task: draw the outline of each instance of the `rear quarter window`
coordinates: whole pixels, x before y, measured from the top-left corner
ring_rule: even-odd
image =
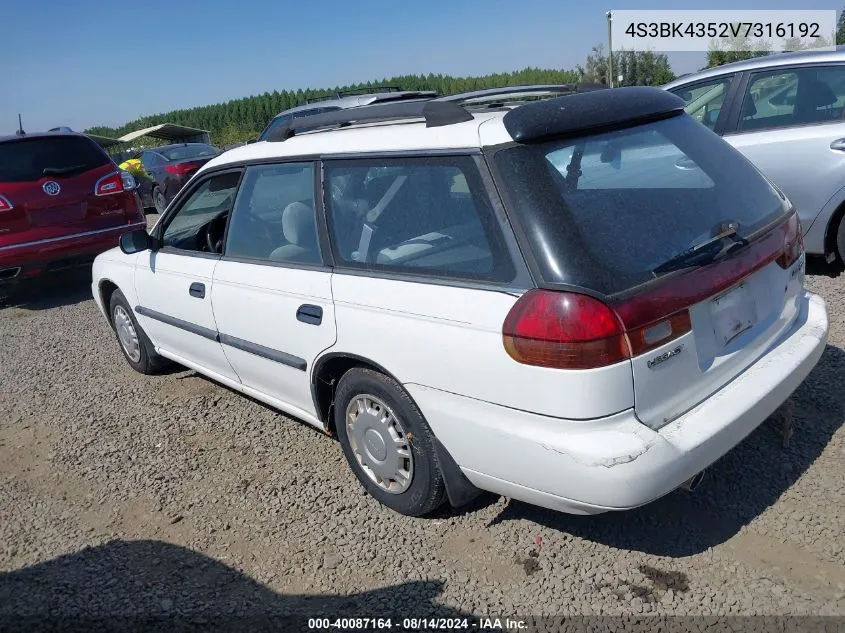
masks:
[[[74,136],[57,136],[55,137],[37,137],[0,143],[0,182],[22,182],[37,181],[44,177],[59,178],[73,176],[110,163],[111,159],[89,138]]]

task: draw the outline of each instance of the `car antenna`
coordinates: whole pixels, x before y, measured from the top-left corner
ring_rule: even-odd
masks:
[[[21,114],[19,113],[18,117],[19,119],[19,127],[16,133],[17,136],[24,136],[25,134],[24,130],[22,128]]]

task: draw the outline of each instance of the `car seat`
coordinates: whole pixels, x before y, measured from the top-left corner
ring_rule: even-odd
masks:
[[[318,263],[320,260],[314,211],[311,207],[301,202],[293,202],[285,207],[282,216],[282,227],[283,235],[288,243],[270,252],[270,259],[276,261]]]

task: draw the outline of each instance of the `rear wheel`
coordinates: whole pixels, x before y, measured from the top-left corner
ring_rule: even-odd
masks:
[[[163,193],[159,187],[155,187],[152,192],[153,202],[157,213],[161,215],[165,211],[167,206],[167,202],[165,197]]]
[[[154,348],[148,337],[138,324],[124,296],[120,290],[115,290],[111,297],[110,304],[110,312],[111,322],[121,349],[130,366],[140,373],[148,375],[156,372],[169,363],[167,360],[155,353]]]
[[[402,514],[413,516],[420,516],[430,513],[445,501],[445,484],[434,453],[433,435],[421,413],[409,396],[396,381],[376,371],[362,368],[353,368],[342,377],[336,392],[334,414],[337,434],[350,467],[369,494],[385,505]]]
[[[836,242],[839,260],[840,265],[845,265],[845,215],[843,215],[839,222]]]

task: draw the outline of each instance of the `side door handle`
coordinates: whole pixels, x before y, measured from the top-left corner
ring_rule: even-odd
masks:
[[[205,298],[205,285],[199,282],[195,282],[190,285],[189,293],[192,297],[201,298]]]
[[[322,320],[323,312],[322,308],[319,306],[308,304],[303,304],[297,309],[296,316],[297,320],[309,324],[316,325],[320,325]]]
[[[845,138],[840,138],[830,143],[830,149],[840,151],[845,151]]]

